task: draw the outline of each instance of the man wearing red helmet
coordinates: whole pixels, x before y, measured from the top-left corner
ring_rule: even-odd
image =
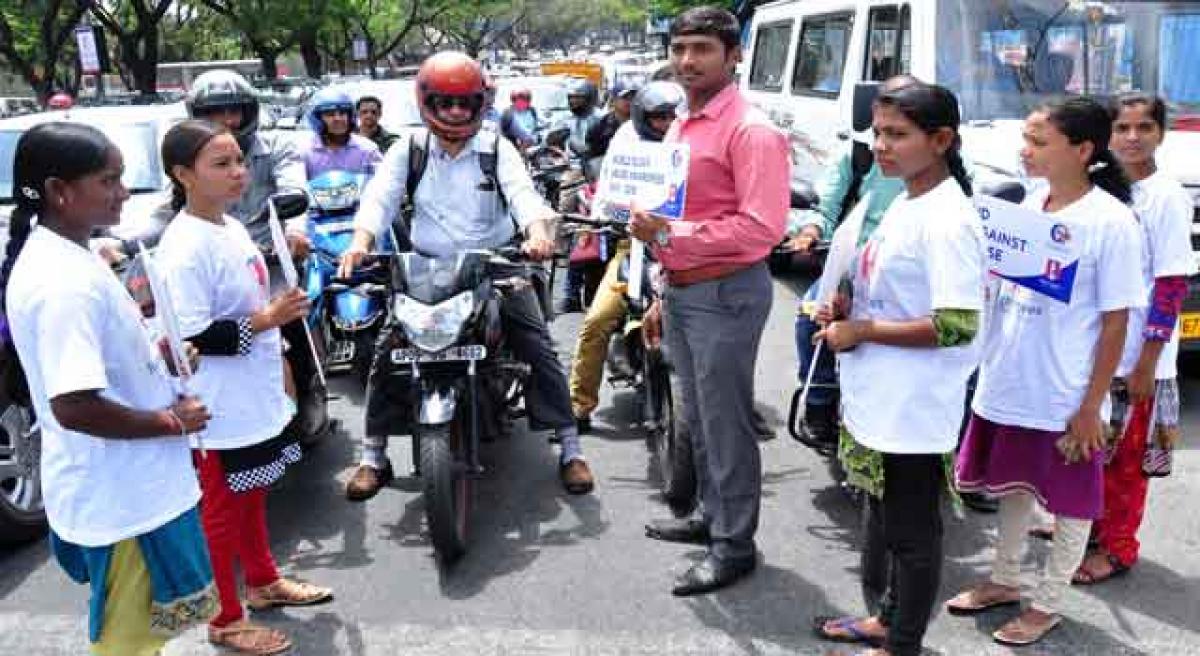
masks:
[[[494,248],[510,243],[521,229],[524,251],[534,261],[552,256],[555,214],[536,191],[515,146],[491,130],[480,130],[487,101],[484,75],[479,63],[460,52],[441,52],[425,60],[416,81],[419,108],[427,127],[409,132],[389,151],[364,192],[356,218],[354,239],[341,258],[339,276],[348,276],[369,250],[378,235],[387,231],[406,203],[411,208],[400,239],[426,255],[449,256],[470,248]],[[506,336],[515,354],[532,368],[527,394],[530,427],[536,430],[553,429],[561,445],[560,476],[567,491],[578,495],[592,491],[593,477],[583,458],[564,371],[556,355],[535,293],[529,289],[506,298],[501,310]],[[388,409],[381,398],[368,398],[367,423],[361,464],[347,485],[347,498],[362,501],[373,496],[394,475],[387,457]],[[410,162],[418,179],[408,190]]]

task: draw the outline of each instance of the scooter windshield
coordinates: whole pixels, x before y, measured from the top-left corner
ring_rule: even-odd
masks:
[[[439,303],[454,296],[460,292],[474,287],[474,274],[480,261],[478,253],[468,252],[448,257],[431,257],[413,252],[397,254],[399,281],[404,294],[419,302],[431,305]]]

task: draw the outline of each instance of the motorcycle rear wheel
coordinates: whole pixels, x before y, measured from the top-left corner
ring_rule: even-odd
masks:
[[[452,565],[466,552],[469,516],[473,483],[461,458],[461,433],[455,421],[445,425],[422,427],[418,441],[420,469],[429,532],[434,549],[443,564]]]

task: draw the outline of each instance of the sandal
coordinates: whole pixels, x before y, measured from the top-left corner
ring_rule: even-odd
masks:
[[[869,634],[859,628],[858,624],[864,620],[860,618],[850,617],[818,616],[813,619],[813,630],[816,636],[827,641],[843,643],[860,643],[875,647],[883,646],[887,636],[878,636]]]
[[[292,642],[285,634],[277,630],[242,619],[224,627],[208,626],[208,640],[213,645],[253,656],[271,656],[284,653],[292,648]]]
[[[281,577],[273,583],[266,586],[251,588],[247,591],[247,605],[254,610],[264,610],[276,607],[289,606],[309,606],[327,602],[333,600],[333,593],[331,589],[299,581],[292,580]]]
[[[1072,579],[1072,585],[1094,585],[1127,573],[1130,569],[1115,556],[1104,551],[1097,551],[1088,555],[1080,565]],[[1093,566],[1089,566],[1089,561],[1093,561],[1093,557],[1097,557],[1108,563],[1108,572],[1102,572]]]
[[[1062,623],[1063,617],[1056,613],[1048,614],[1029,609],[1003,626],[992,634],[994,640],[1001,644],[1009,646],[1026,646],[1038,642]],[[1032,623],[1028,618],[1031,613],[1038,613],[1049,618],[1046,624],[1039,626]]]
[[[988,582],[975,584],[945,602],[945,608],[950,614],[962,616],[978,614],[996,608],[1020,604],[1021,599],[1019,590]],[[1010,590],[1013,598],[1000,596],[1006,590]],[[993,595],[987,596],[982,593],[990,589]]]

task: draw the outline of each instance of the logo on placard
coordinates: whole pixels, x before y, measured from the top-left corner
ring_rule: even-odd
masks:
[[[1061,244],[1067,243],[1071,238],[1071,234],[1069,228],[1063,224],[1056,224],[1052,226],[1051,233],[1051,237],[1054,242]]]
[[[1061,280],[1063,272],[1063,266],[1061,262],[1051,259],[1047,259],[1044,276],[1047,280],[1054,282]]]

